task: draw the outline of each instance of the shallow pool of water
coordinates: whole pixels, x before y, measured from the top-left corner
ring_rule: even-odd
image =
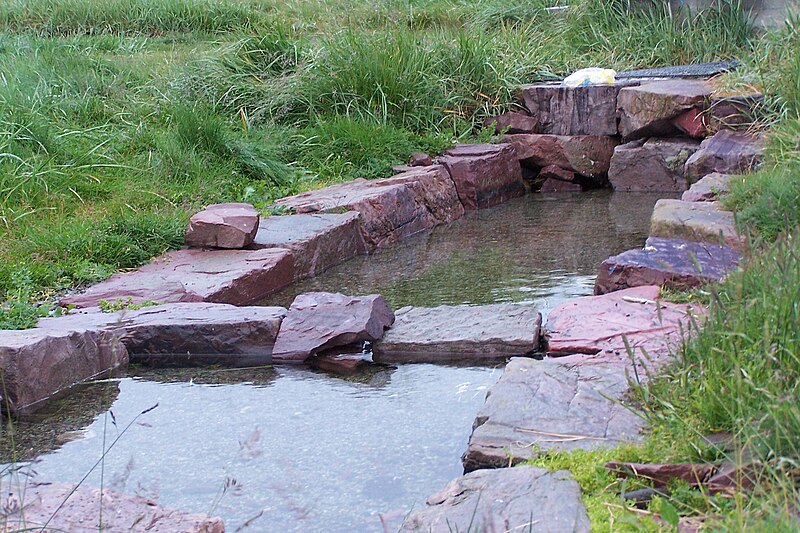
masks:
[[[18,423],[14,437],[21,454],[40,454],[33,467],[42,480],[77,482],[101,456],[104,437],[107,446],[135,419],[87,483],[106,486],[153,497],[169,507],[221,516],[231,531],[314,531],[377,531],[396,530],[404,515],[461,473],[460,456],[465,449],[474,417],[488,389],[498,378],[503,368],[414,365],[372,368],[347,380],[304,368],[156,370],[132,369],[127,378],[88,386],[31,421]],[[471,213],[455,223],[366,257],[358,258],[271,297],[266,303],[288,305],[297,293],[312,290],[334,290],[350,294],[383,293],[393,306],[512,302],[535,306],[545,312],[569,297],[591,294],[597,265],[609,255],[643,244],[656,195],[599,193],[532,195],[490,210]],[[0,434],[6,445],[0,462],[9,460],[9,431]],[[136,418],[137,414],[156,404],[156,409]]]

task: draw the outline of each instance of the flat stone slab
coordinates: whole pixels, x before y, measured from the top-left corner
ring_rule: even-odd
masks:
[[[441,164],[416,168],[387,179],[372,181],[360,179],[281,199],[274,203],[298,214],[323,212],[328,213],[338,213],[353,211],[360,213],[362,233],[368,250],[388,245],[441,224],[451,222],[462,216],[464,211],[452,179]]]
[[[654,237],[673,238],[724,245],[738,250],[743,248],[743,238],[738,234],[733,213],[723,209],[719,202],[689,202],[671,199],[660,199],[655,205],[651,219],[650,236]]]
[[[474,471],[452,481],[441,491],[428,499],[426,507],[411,512],[399,531],[410,533],[423,532],[427,533],[476,532],[518,532],[534,531],[544,533],[590,532],[590,526],[588,516],[581,500],[580,488],[567,471],[550,472],[544,469],[527,466],[520,466],[515,468]]]
[[[23,487],[6,484],[0,500],[0,521],[11,531],[38,531],[47,523],[47,531],[60,531],[74,533],[87,533],[101,531],[112,533],[143,531],[150,533],[224,533],[225,528],[221,519],[199,514],[191,514],[162,507],[157,502],[138,496],[123,495],[112,490],[80,486],[71,496],[74,486],[66,484],[29,482]],[[102,507],[102,526],[99,511]],[[59,508],[66,498],[66,504]]]
[[[689,202],[711,202],[719,200],[728,193],[730,184],[734,177],[733,175],[717,173],[716,172],[705,176],[695,183],[686,191],[682,195],[681,200]]]
[[[622,87],[639,84],[636,82],[619,82],[613,85],[597,85],[578,87],[569,87],[559,84],[545,84],[525,85],[520,88],[521,98],[530,114],[539,120],[539,133],[559,135],[617,135],[617,96]]]
[[[660,356],[669,356],[669,351],[680,345],[681,333],[689,330],[691,306],[659,301],[660,287],[651,285],[625,289],[600,296],[590,296],[571,299],[558,306],[549,314],[546,326],[547,355],[558,356],[573,354],[627,355],[625,339],[632,349],[647,349],[651,359],[651,367],[658,366]]]
[[[508,144],[461,144],[445,152],[438,160],[447,168],[455,185],[460,201],[466,210],[489,208],[525,194],[526,190],[521,171],[514,147]]]
[[[491,117],[484,122],[487,127],[494,127],[496,132],[517,133],[537,133],[539,124],[537,118],[522,112],[507,112],[496,116]]]
[[[399,362],[430,363],[457,360],[501,359],[516,355],[523,355],[539,349],[539,331],[541,324],[541,313],[529,307],[510,304],[496,304],[481,306],[441,306],[433,308],[405,307],[395,312],[395,324],[373,346],[373,360],[377,362]]]
[[[765,146],[765,139],[761,136],[742,132],[727,130],[721,130],[715,135],[704,140],[701,145],[699,150],[692,155],[686,163],[686,175],[693,181],[703,176],[716,172],[730,174],[740,174],[749,172],[757,168],[762,163]]]
[[[354,211],[340,214],[328,213],[320,213],[266,217],[260,221],[254,241],[249,247],[254,249],[269,248],[287,248],[291,250],[294,260],[294,279],[298,280],[315,276],[327,269],[346,261],[357,255],[366,253],[366,245],[360,230],[360,215]]]
[[[212,250],[186,249],[166,253],[133,272],[119,273],[79,294],[65,297],[60,301],[62,306],[97,307],[101,300],[112,302],[129,299],[136,304],[147,300],[162,303],[193,302],[211,302],[244,305],[258,301],[292,282],[294,278],[293,259],[290,250],[279,248],[270,248],[258,250]]]
[[[671,136],[680,132],[671,121],[686,111],[695,108],[703,108],[707,100],[715,90],[712,83],[700,80],[675,79],[661,81],[647,82],[635,87],[627,87],[620,90],[617,99],[620,119],[619,128],[620,134],[626,139],[634,139],[649,136]]]
[[[302,294],[296,297],[283,321],[277,337],[273,351],[273,362],[300,363],[312,356],[329,349],[365,341],[375,341],[382,337],[385,331],[394,321],[394,314],[381,295],[353,297],[337,293],[314,292]]]
[[[287,312],[286,308],[257,306],[239,307],[225,304],[203,303],[179,303],[146,307],[139,309],[105,313],[94,308],[82,313],[72,313],[59,317],[39,319],[38,329],[53,331],[68,329],[107,330],[117,334],[127,349],[131,362],[160,366],[191,366],[199,364],[256,365],[270,363],[273,348],[281,323]]]
[[[580,355],[542,361],[526,358],[514,358],[507,365],[500,379],[488,392],[486,402],[477,414],[467,449],[462,458],[465,472],[486,468],[504,468],[536,457],[548,451],[570,451],[578,449],[612,448],[624,443],[638,442],[645,421],[620,402],[630,387],[625,363],[619,360],[607,361],[595,361],[592,356]]]
[[[252,243],[258,227],[260,215],[253,205],[242,203],[211,204],[205,209],[191,217],[185,236],[186,246],[195,247],[210,247],[230,249],[241,249]]]
[[[2,383],[0,390],[0,409],[13,415],[31,412],[52,397],[60,394],[78,383],[127,365],[128,354],[119,336],[113,332],[79,328],[51,331],[36,328],[27,330],[0,331],[0,376]]]
[[[678,239],[667,239],[656,237],[649,237],[643,249],[630,250],[608,258],[600,265],[595,285],[595,294],[604,294],[632,287],[648,285],[666,286],[679,289],[687,289],[700,286],[712,282],[721,282],[724,277],[738,265],[741,253],[728,247],[705,243],[700,243]]]
[[[677,192],[684,191],[690,186],[685,175],[685,163],[700,147],[699,141],[688,139],[671,139],[651,138],[645,142],[641,141],[634,141],[623,145],[617,146],[611,159],[608,178],[615,191],[636,192]]]
[[[619,143],[616,137],[585,135],[569,136],[549,135],[517,134],[504,136],[504,141],[512,144],[516,151],[517,157],[523,165],[545,167],[553,165],[576,173],[585,176],[597,179],[603,177],[608,173],[614,149]]]

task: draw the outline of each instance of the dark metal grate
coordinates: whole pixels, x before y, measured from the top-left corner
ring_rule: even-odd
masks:
[[[616,79],[647,78],[704,78],[709,77],[732,70],[740,65],[739,61],[733,60],[725,61],[713,62],[691,65],[682,65],[658,68],[635,70],[616,73]]]

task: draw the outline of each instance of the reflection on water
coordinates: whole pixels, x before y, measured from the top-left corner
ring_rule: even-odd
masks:
[[[419,365],[384,366],[367,364],[349,377],[336,377],[305,367],[161,370],[133,368],[126,379],[89,386],[52,407],[37,420],[17,423],[14,435],[18,453],[0,446],[0,463],[25,456],[20,450],[44,452],[34,466],[42,480],[77,482],[102,454],[103,439],[109,444],[137,414],[158,403],[158,407],[137,419],[108,455],[103,468],[104,485],[158,499],[166,506],[222,516],[231,532],[249,522],[243,531],[373,531],[396,530],[407,512],[461,473],[460,456],[466,446],[474,416],[484,400],[485,391],[499,378],[502,368]],[[383,293],[393,306],[512,302],[533,305],[545,312],[569,297],[591,294],[597,265],[608,256],[643,244],[656,195],[598,193],[531,195],[490,210],[470,213],[461,220],[367,257],[358,258],[270,298],[267,303],[288,305],[297,293],[312,290],[338,291],[350,294]],[[99,470],[86,481],[99,486]],[[6,428],[0,441],[10,442]]]

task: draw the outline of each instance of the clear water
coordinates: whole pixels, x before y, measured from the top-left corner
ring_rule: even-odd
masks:
[[[167,507],[222,516],[229,531],[284,532],[395,531],[407,512],[461,473],[460,455],[465,449],[475,414],[483,402],[486,390],[499,378],[502,367],[464,367],[409,364],[396,367],[373,366],[347,379],[304,368],[153,370],[133,369],[126,378],[88,386],[29,421],[18,423],[13,433],[17,457],[39,455],[32,467],[40,480],[77,482],[101,456],[104,438],[108,446],[135,419],[105,459],[102,484],[125,492],[154,497]],[[532,195],[490,210],[467,214],[462,220],[368,257],[356,259],[274,296],[264,303],[288,305],[296,293],[312,290],[332,290],[351,294],[382,293],[393,306],[512,302],[535,306],[544,312],[568,298],[591,293],[597,265],[608,256],[643,244],[656,195],[599,193],[586,194]],[[10,461],[11,431],[1,431],[0,462]],[[100,467],[85,483],[100,485]],[[142,416],[136,415],[157,403],[158,407]]]

